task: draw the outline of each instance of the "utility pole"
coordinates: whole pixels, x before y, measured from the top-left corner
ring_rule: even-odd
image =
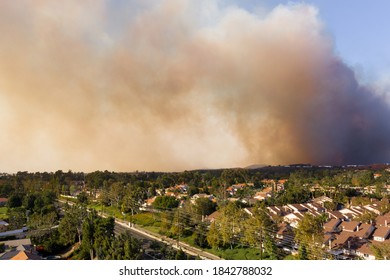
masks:
[[[134,211],[133,210],[133,206],[131,209],[131,219],[130,226],[133,227],[134,227],[133,220]]]
[[[264,259],[263,258],[263,238],[262,234],[263,236],[263,230],[261,226],[260,229],[260,260]]]
[[[181,232],[180,227],[180,206],[177,208],[178,210],[177,224],[178,228],[178,236],[177,245],[179,249],[180,247],[180,232],[181,234],[180,230]]]

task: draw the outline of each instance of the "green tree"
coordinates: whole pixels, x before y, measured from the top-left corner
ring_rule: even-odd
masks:
[[[121,260],[135,260],[140,259],[142,255],[141,251],[141,247],[137,239],[133,238],[127,231],[114,239],[110,248],[110,249],[105,256],[106,259]]]
[[[73,244],[77,237],[79,243],[81,243],[82,235],[82,229],[83,223],[86,218],[88,214],[87,210],[84,206],[80,205],[76,205],[64,210],[66,211],[64,216],[61,220],[59,226],[59,231],[62,238],[65,244]]]
[[[220,229],[216,222],[215,221],[211,223],[209,230],[207,234],[207,238],[206,239],[208,243],[212,248],[216,248],[216,249],[220,248],[221,245],[222,247],[222,240],[220,234]]]
[[[38,235],[42,234],[47,231],[51,231],[53,227],[54,227],[58,220],[58,216],[56,212],[52,211],[51,212],[45,213],[34,213],[30,216],[28,224],[30,229],[34,231],[34,235]]]
[[[110,186],[109,197],[109,198],[111,202],[110,204],[112,205],[116,205],[116,206],[118,209],[121,204],[122,200],[125,194],[125,190],[124,185],[122,182],[115,182]]]
[[[93,260],[95,256],[94,254],[94,250],[93,246],[95,237],[95,227],[94,218],[95,220],[94,214],[89,213],[88,217],[85,219],[82,225],[82,239],[80,249],[81,249],[80,256],[83,259],[89,259]]]
[[[279,253],[274,240],[274,236],[277,229],[277,227],[271,219],[263,206],[259,207],[253,209],[253,215],[244,221],[243,226],[243,234],[241,239],[243,243],[247,244],[250,246],[255,247],[264,248],[266,254],[268,254],[271,259],[277,259]]]
[[[302,245],[301,243],[298,249],[298,259],[301,260],[306,260],[310,259],[308,257],[306,246],[303,242]]]
[[[219,228],[219,233],[221,237],[223,247],[224,246],[229,246],[233,248],[234,239],[240,234],[241,228],[240,226],[243,220],[243,213],[236,203],[232,203],[230,202],[219,210],[222,213],[217,217],[216,222]]]
[[[187,260],[187,256],[181,248],[179,251],[178,249],[175,256],[175,260]]]
[[[375,244],[371,244],[370,247],[374,254],[376,259],[381,260],[389,260],[390,258],[390,244],[386,243],[381,244],[377,243]]]
[[[184,228],[184,218],[183,220],[180,214],[180,210],[178,208],[174,213],[172,224],[170,231],[171,235],[178,237],[183,236]]]
[[[157,196],[152,205],[156,208],[159,209],[165,210],[166,209],[170,209],[178,207],[179,203],[179,202],[175,197],[169,196]]]
[[[173,221],[173,216],[171,212],[164,212],[162,213],[161,214],[161,224],[160,229],[161,233],[165,233],[169,231],[171,229]]]
[[[268,255],[268,259],[275,260],[279,259],[280,253],[280,251],[275,242],[274,232],[268,232],[266,231],[264,235],[264,239],[263,244],[265,253]]]
[[[81,193],[77,195],[77,201],[78,203],[87,205],[88,203],[88,196],[86,192],[81,192]]]
[[[295,240],[298,242],[299,246],[304,246],[308,253],[310,259],[322,259],[324,254],[322,247],[323,239],[323,230],[324,216],[318,216],[316,217],[310,214],[305,214],[303,218],[299,223],[297,228],[295,232]]]
[[[23,203],[22,204],[25,209],[28,210],[32,211],[34,208],[34,204],[36,197],[36,195],[32,193],[28,193],[30,194],[25,195],[23,199]]]
[[[207,237],[207,227],[206,223],[202,222],[195,227],[194,236],[194,243],[200,247],[202,248],[206,248],[208,246]]]
[[[195,211],[197,215],[204,216],[209,215],[215,211],[216,209],[216,203],[215,203],[208,198],[199,198],[195,200]]]
[[[27,221],[25,211],[24,209],[19,207],[20,208],[9,208],[8,211],[9,225],[8,229],[11,230],[20,229],[25,225]]]
[[[21,207],[22,205],[23,199],[23,195],[19,193],[13,193],[8,199],[8,200],[7,204],[8,208],[14,208]]]

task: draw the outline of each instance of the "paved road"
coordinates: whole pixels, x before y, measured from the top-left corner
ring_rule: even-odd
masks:
[[[198,256],[202,259],[207,260],[222,260],[219,257],[212,254],[191,246],[186,243],[182,242],[178,242],[178,241],[156,233],[143,229],[136,225],[130,227],[128,223],[122,220],[116,219],[115,222],[123,227],[127,228],[132,234],[137,235],[142,238],[146,238],[146,239],[159,241],[171,246],[176,249],[180,250],[181,249],[186,253],[194,256]]]
[[[0,233],[0,237],[17,236],[23,236],[27,234],[25,233],[29,230],[28,229],[27,227],[24,227],[21,229],[14,230],[3,232]]]
[[[178,242],[178,241],[156,233],[146,230],[136,225],[130,227],[128,222],[119,219],[115,219],[117,233],[118,232],[124,230],[118,227],[119,226],[128,230],[138,238],[150,240],[155,240],[161,242],[171,246],[176,249],[180,250],[181,249],[186,253],[194,256],[198,256],[202,259],[207,260],[222,260],[222,258],[189,245],[189,244],[182,242]],[[107,215],[99,213],[102,217],[107,217]],[[69,205],[73,205],[74,203],[68,201]],[[59,202],[66,203],[66,201],[58,200]]]

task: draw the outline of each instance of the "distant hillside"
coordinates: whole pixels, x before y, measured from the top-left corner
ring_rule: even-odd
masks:
[[[269,165],[263,164],[252,164],[254,165],[250,165],[246,167],[243,168],[247,169],[259,169],[267,166]]]

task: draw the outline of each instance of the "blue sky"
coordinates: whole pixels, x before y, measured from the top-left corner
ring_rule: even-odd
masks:
[[[310,4],[318,8],[320,18],[324,23],[326,29],[334,40],[335,48],[336,53],[349,65],[355,69],[364,79],[371,82],[377,80],[389,75],[390,71],[390,1],[382,0],[371,1],[365,0],[318,0],[296,1],[266,0],[259,1],[249,0],[238,1],[234,0],[235,5],[243,7],[249,10],[254,10],[257,6],[262,6],[267,9],[271,9],[280,4],[295,3],[305,3]]]

